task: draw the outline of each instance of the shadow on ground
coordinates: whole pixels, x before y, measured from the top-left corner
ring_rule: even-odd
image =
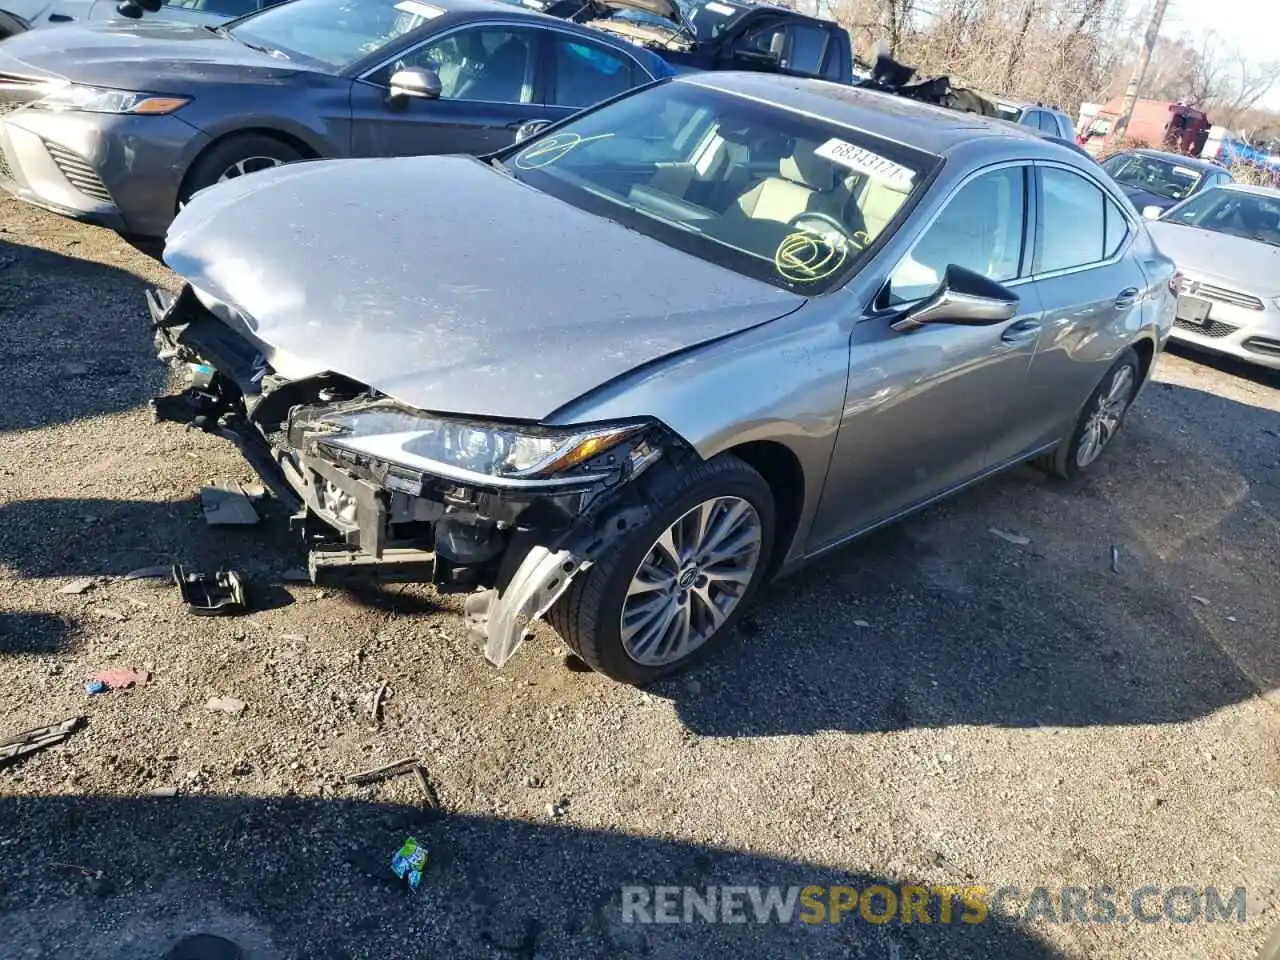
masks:
[[[1260,385],[1280,388],[1280,371],[1258,365],[1245,362],[1232,356],[1201,349],[1191,345],[1171,340],[1167,347],[1170,352],[1191,362],[1212,368],[1221,372],[1248,380]]]
[[[11,655],[31,655],[42,656],[68,653],[74,646],[74,623],[68,618],[57,614],[45,612],[14,612],[0,611],[0,657]]]
[[[0,383],[4,384],[5,403],[0,404],[0,431],[28,430],[137,407],[155,395],[163,381],[163,372],[152,351],[143,291],[148,284],[129,272],[61,254],[0,240]]]
[[[621,887],[639,885],[842,886],[861,891],[876,883],[893,887],[904,880],[662,839],[579,829],[565,825],[457,815],[429,819],[415,807],[344,800],[184,796],[165,798],[62,796],[0,798],[7,843],[0,847],[0,923],[13,956],[74,956],[82,960],[158,960],[177,938],[200,931],[237,941],[251,960],[350,960],[355,957],[664,958],[764,958],[827,957],[910,960],[929,958],[1027,960],[1057,956],[1036,935],[995,916],[980,924],[961,923],[962,905],[957,900],[951,923],[943,923],[938,899],[929,903],[932,924],[867,923],[854,910],[839,923],[757,922],[748,904],[748,923],[624,924]],[[391,873],[390,858],[409,835],[426,843],[432,855],[424,886],[414,894]],[[15,850],[41,850],[40,858],[17,858]]]

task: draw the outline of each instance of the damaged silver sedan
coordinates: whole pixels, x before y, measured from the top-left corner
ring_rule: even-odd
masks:
[[[150,296],[158,352],[184,372],[188,387],[156,409],[233,440],[295,517],[316,582],[368,577],[467,592],[466,610],[489,661],[501,666],[543,615],[592,669],[640,685],[692,664],[723,644],[762,581],[1009,465],[1036,458],[1064,478],[1094,464],[1147,379],[1173,322],[1172,264],[1155,249],[1129,203],[1075,155],[1008,126],[836,85],[751,74],[707,74],[658,83],[580,114],[488,159],[445,157],[304,162],[259,173],[199,192],[171,227],[164,260],[187,281],[180,294]]]

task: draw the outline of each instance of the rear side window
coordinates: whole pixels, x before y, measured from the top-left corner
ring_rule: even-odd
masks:
[[[625,92],[643,79],[631,61],[618,53],[592,43],[556,34],[554,42],[554,92],[552,98],[552,105],[575,108],[584,107]]]
[[[785,66],[789,71],[814,76],[821,76],[829,35],[828,31],[816,25],[802,24],[794,24],[787,29],[788,43]]]
[[[258,0],[173,0],[163,4],[167,7],[199,11],[229,18],[237,18],[260,9]]]
[[[1104,259],[1108,259],[1117,254],[1130,233],[1130,224],[1116,203],[1104,195],[1105,211],[1105,240]]]
[[[1084,177],[1060,168],[1044,167],[1041,171],[1042,195],[1042,224],[1035,273],[1044,273],[1084,266],[1101,261],[1107,245],[1105,207],[1107,201],[1103,191]]]

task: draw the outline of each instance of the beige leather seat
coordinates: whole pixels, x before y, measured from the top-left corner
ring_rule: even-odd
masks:
[[[868,242],[872,242],[884,229],[905,201],[906,191],[881,179],[867,178],[858,202],[865,226]]]
[[[767,178],[755,184],[738,198],[734,205],[742,216],[752,220],[768,220],[786,224],[805,212],[821,212],[837,218],[841,218],[847,194],[842,190],[836,190],[835,173],[830,162],[814,156],[810,151],[802,150],[780,161],[778,176]],[[726,215],[733,216],[732,206]]]

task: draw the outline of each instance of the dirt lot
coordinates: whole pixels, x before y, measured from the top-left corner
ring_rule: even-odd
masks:
[[[349,594],[282,582],[303,557],[272,508],[259,529],[212,531],[201,520],[197,490],[204,481],[252,476],[223,441],[152,421],[145,402],[164,385],[150,349],[140,292],[169,274],[113,235],[0,201],[0,736],[83,713],[89,726],[62,745],[0,772],[0,956],[107,960],[158,959],[178,935],[204,930],[234,938],[251,958],[482,957],[1252,958],[1280,917],[1280,590],[1280,379],[1169,355],[1121,438],[1085,483],[1064,487],[1024,468],[849,549],[767,590],[734,653],[682,680],[645,693],[568,669],[554,636],[544,630],[501,672],[486,666],[467,641],[454,601],[413,590]],[[1122,892],[1146,885],[1248,887],[1247,922],[1090,924],[992,919],[982,924],[827,924],[635,925],[621,922],[622,884],[902,884],[1110,886]],[[232,563],[250,578],[260,610],[242,618],[193,619],[171,587],[147,580],[103,582],[79,595],[60,591],[79,577],[109,577],[176,559],[205,570]],[[411,755],[423,760],[445,809],[432,817],[412,777],[348,787],[344,774]],[[411,894],[390,875],[389,856],[411,834],[434,853],[425,888]],[[153,670],[146,688],[86,697],[86,675],[109,665]],[[366,715],[371,691],[389,685],[380,727]],[[243,716],[207,711],[215,695],[245,701]],[[993,536],[991,527],[1031,538],[1022,545]]]

